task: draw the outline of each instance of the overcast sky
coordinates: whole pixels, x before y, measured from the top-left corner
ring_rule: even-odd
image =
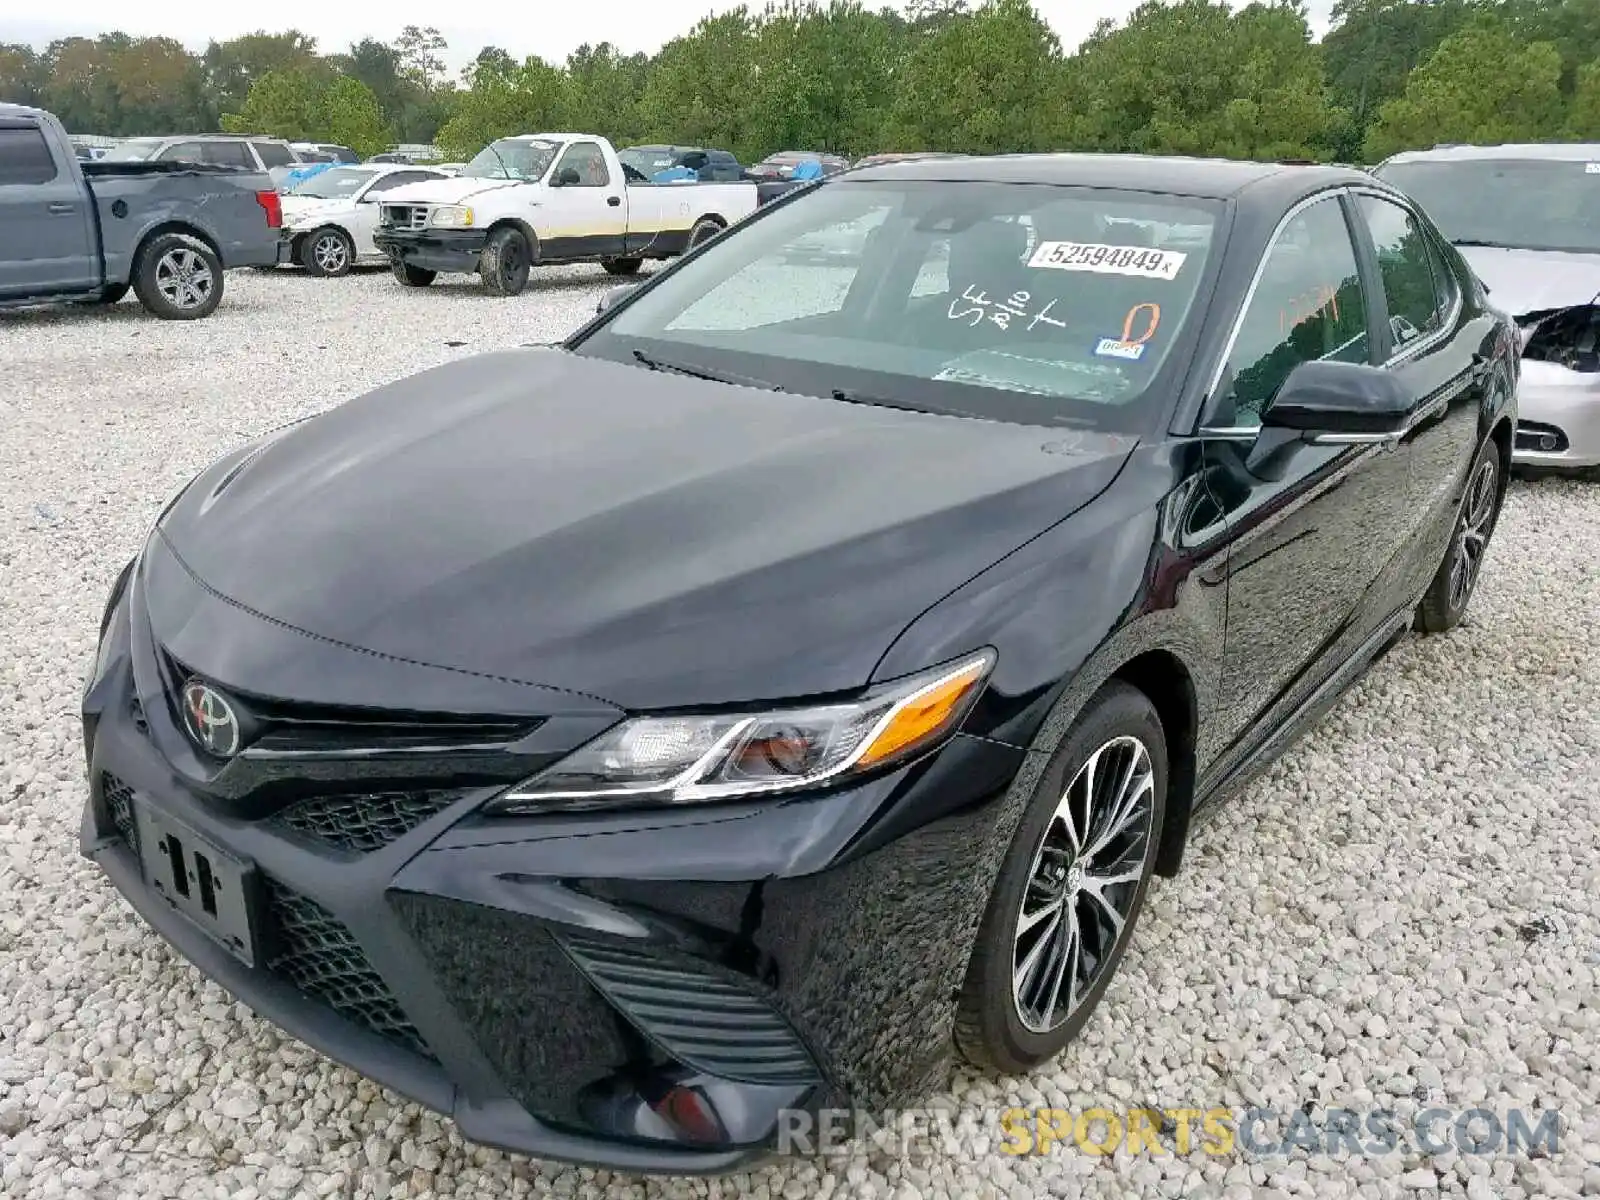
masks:
[[[197,51],[212,39],[223,40],[265,27],[273,32],[292,27],[316,37],[320,49],[330,53],[368,36],[390,41],[405,24],[436,25],[450,45],[449,65],[456,69],[471,60],[484,45],[499,45],[519,59],[533,53],[558,64],[581,43],[609,40],[627,52],[656,50],[664,41],[687,30],[703,15],[737,6],[726,0],[580,0],[576,3],[462,4],[459,9],[430,0],[349,0],[341,4],[290,1],[269,6],[220,4],[213,0],[150,0],[134,6],[123,0],[72,0],[57,10],[23,0],[0,0],[0,42],[23,42],[41,46],[58,37],[95,34],[119,29],[132,35],[171,35]],[[1136,6],[1136,0],[1034,0],[1036,9],[1050,22],[1066,48],[1077,46],[1102,16],[1123,17]],[[1316,32],[1323,33],[1332,0],[1311,0]]]

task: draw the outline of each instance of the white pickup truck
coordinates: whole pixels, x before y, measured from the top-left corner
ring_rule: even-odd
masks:
[[[754,182],[653,182],[621,162],[609,140],[592,134],[546,133],[500,139],[488,145],[456,177],[399,187],[383,197],[374,244],[389,257],[395,278],[408,287],[428,286],[440,272],[479,273],[487,290],[512,296],[524,290],[532,265],[598,261],[612,275],[636,273],[643,260],[678,256],[755,211],[759,199]]]

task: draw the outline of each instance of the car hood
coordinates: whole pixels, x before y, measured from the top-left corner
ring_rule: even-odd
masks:
[[[1492,305],[1513,316],[1590,304],[1600,295],[1600,253],[1592,254],[1490,247],[1459,247],[1460,252],[1489,290]]]
[[[524,181],[458,177],[422,181],[393,188],[382,194],[381,203],[432,204],[456,204],[481,194],[517,186]]]
[[[584,693],[632,710],[821,694],[864,686],[891,641],[931,604],[1092,499],[1114,479],[1136,439],[922,414],[713,383],[541,348],[469,358],[393,383],[285,431],[248,455],[216,464],[190,486],[160,524],[161,536],[200,586],[241,608],[323,639],[394,658]]]

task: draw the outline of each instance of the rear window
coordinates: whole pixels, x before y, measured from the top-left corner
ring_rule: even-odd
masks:
[[[136,138],[126,140],[112,147],[103,157],[102,161],[113,162],[147,161],[165,144],[159,138]]]
[[[37,126],[24,122],[0,123],[0,185],[26,185],[47,183],[58,175],[55,163],[42,132]]]
[[[251,144],[260,158],[262,166],[268,169],[292,165],[296,160],[288,145],[266,141],[256,141]]]
[[[854,183],[830,184],[718,239],[629,304],[578,349],[628,362],[635,350],[813,394],[866,393],[895,405],[1042,424],[1138,425],[1140,409],[1190,313],[1211,252],[1218,207],[1207,201],[1075,188],[983,183]]]
[[[1594,215],[1600,208],[1600,161],[1494,158],[1451,160],[1422,160],[1382,165],[1374,174],[1414,198],[1445,237],[1458,244],[1589,253],[1600,253],[1600,230]]]

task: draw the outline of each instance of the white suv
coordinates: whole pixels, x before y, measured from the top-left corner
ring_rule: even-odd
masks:
[[[137,137],[124,140],[111,150],[101,161],[184,161],[239,167],[263,171],[270,175],[276,186],[303,161],[300,153],[287,140],[265,137],[226,135],[176,135],[163,137]]]

